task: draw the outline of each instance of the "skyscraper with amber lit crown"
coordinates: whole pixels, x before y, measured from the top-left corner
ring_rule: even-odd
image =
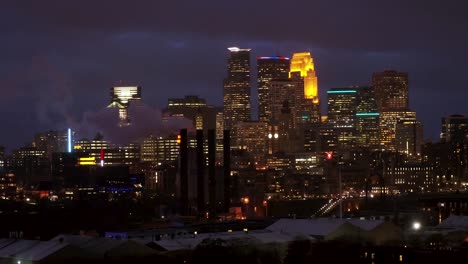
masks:
[[[303,83],[304,93],[304,97],[302,101],[300,109],[301,109],[304,124],[316,123],[320,122],[319,104],[318,89],[318,80],[316,75],[314,62],[310,52],[302,52],[298,53],[294,53],[290,63],[290,68],[289,77],[294,80],[301,80]]]
[[[318,104],[319,101],[318,96],[318,82],[315,70],[315,67],[313,59],[311,56],[310,52],[303,52],[299,53],[294,53],[290,65],[290,72],[289,77],[292,77],[292,73],[299,72],[304,81],[304,94],[306,99],[312,99],[314,103]]]

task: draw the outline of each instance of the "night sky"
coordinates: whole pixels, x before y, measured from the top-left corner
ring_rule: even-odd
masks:
[[[11,149],[30,142],[35,132],[62,128],[81,122],[85,113],[91,114],[99,111],[109,103],[110,87],[119,81],[142,86],[144,103],[153,107],[165,107],[168,98],[194,94],[207,98],[210,104],[222,105],[222,81],[226,74],[227,46],[251,47],[253,62],[257,56],[280,55],[291,56],[293,52],[310,51],[315,61],[322,103],[326,103],[326,90],[333,87],[369,84],[372,72],[393,69],[409,72],[411,107],[425,124],[425,137],[433,139],[438,137],[441,117],[453,113],[468,114],[468,108],[465,103],[468,93],[468,0],[435,1],[429,0],[399,0],[389,1],[367,0],[317,1],[307,0],[193,1],[143,1],[102,0],[82,1],[29,1],[5,0],[0,2],[0,102],[1,116],[0,143]],[[256,90],[253,89],[253,109],[257,107]]]

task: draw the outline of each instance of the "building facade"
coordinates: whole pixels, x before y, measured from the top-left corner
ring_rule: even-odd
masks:
[[[257,67],[258,71],[257,76],[258,93],[259,113],[259,121],[268,122],[270,114],[269,99],[269,82],[276,79],[287,79],[289,74],[290,66],[290,59],[286,57],[282,56],[271,56],[269,57],[257,57]]]
[[[421,150],[423,143],[423,127],[422,123],[418,121],[414,118],[403,118],[397,121],[396,128],[395,143],[396,151],[404,153],[409,157],[415,159],[419,159],[421,156]]]
[[[128,110],[131,102],[140,101],[141,99],[141,87],[137,86],[116,86],[111,88],[111,102],[108,106],[108,108],[118,108],[119,112],[119,121],[118,125],[121,127],[130,125],[131,120],[129,116]]]
[[[391,111],[409,111],[408,73],[399,72],[392,70],[386,70],[386,71],[374,73],[372,77],[372,86],[374,87],[378,106],[380,112]]]
[[[250,99],[251,95],[250,78],[250,49],[242,49],[235,47],[228,48],[230,54],[227,66],[227,77],[224,81],[223,103],[224,111],[224,128],[228,130],[232,129],[237,122],[248,121],[251,119],[251,104]]]

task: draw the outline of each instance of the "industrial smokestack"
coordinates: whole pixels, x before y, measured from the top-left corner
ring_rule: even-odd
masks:
[[[230,177],[231,169],[230,164],[231,160],[230,145],[230,130],[224,130],[223,133],[223,162],[224,168],[223,172],[224,180],[224,211],[225,213],[229,213],[230,206],[231,202],[231,188],[230,190],[231,184]]]
[[[205,183],[204,168],[205,164],[204,149],[204,145],[203,130],[197,130],[196,133],[196,137],[197,145],[196,149],[197,171],[197,205],[198,213],[201,214],[205,209]]]
[[[216,213],[216,177],[215,162],[216,140],[216,134],[214,129],[210,129],[209,131],[208,129],[208,162],[209,184],[209,205],[210,213],[209,215],[211,219],[215,219]]]
[[[188,215],[188,144],[187,129],[181,129],[180,132],[180,183],[181,199],[181,203],[182,215]]]

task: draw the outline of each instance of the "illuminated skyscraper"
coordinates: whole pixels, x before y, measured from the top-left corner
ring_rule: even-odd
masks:
[[[462,143],[466,141],[468,134],[468,118],[462,115],[451,115],[442,119],[442,129],[440,137],[443,140],[447,142],[458,143]]]
[[[310,52],[304,52],[300,53],[294,53],[291,60],[289,77],[294,80],[302,82],[303,90],[303,96],[301,100],[302,102],[296,106],[297,111],[301,113],[300,115],[302,118],[298,121],[298,125],[306,129],[307,129],[310,124],[320,122],[320,111],[318,93],[318,82],[315,70],[315,66],[312,58]]]
[[[411,119],[416,119],[416,112],[408,112],[401,111],[387,112],[389,111],[380,113],[379,131],[381,148],[385,150],[390,150],[395,151],[396,149],[395,143],[396,135],[396,129],[397,123],[401,120],[410,118]]]
[[[314,103],[318,104],[319,101],[318,96],[318,82],[315,70],[313,59],[311,56],[310,52],[302,52],[300,53],[294,53],[291,60],[290,69],[290,76],[291,78],[294,72],[299,72],[304,81],[304,95],[306,99],[312,99]]]
[[[409,109],[408,77],[408,73],[399,72],[391,70],[387,70],[383,72],[374,73],[372,77],[372,86],[374,87],[378,106],[380,112],[390,111],[408,111]]]
[[[356,113],[358,102],[358,88],[334,88],[327,91],[328,101],[328,123],[338,131],[338,141],[340,149],[349,149],[353,147],[355,142],[356,122]]]
[[[397,122],[396,126],[396,130],[395,143],[396,151],[403,153],[418,160],[421,154],[421,149],[423,142],[423,126],[421,122],[417,121],[415,117],[410,117],[408,118],[402,118]]]
[[[277,79],[287,79],[289,74],[290,66],[290,59],[286,57],[282,56],[274,56],[270,57],[257,57],[258,81],[258,90],[259,112],[259,120],[265,122],[271,121],[268,119],[270,110],[269,105],[269,81]]]
[[[353,128],[355,124],[355,118],[356,114],[357,106],[358,93],[357,88],[333,88],[327,91],[328,101],[328,122],[332,124],[338,128]]]
[[[399,72],[392,70],[384,70],[386,71],[374,73],[372,77],[372,85],[374,88],[380,115],[379,126],[380,134],[381,148],[387,150],[397,150],[396,141],[396,127],[400,119],[415,118],[416,113],[410,111],[409,102],[408,75],[407,73]]]
[[[171,116],[184,117],[191,120],[193,125],[196,129],[202,129],[206,131],[208,129],[215,129],[216,116],[217,110],[215,107],[207,105],[206,100],[197,96],[190,95],[183,98],[169,98],[168,103],[167,110]]]
[[[171,135],[164,137],[160,137],[151,135],[143,140],[140,148],[141,152],[141,162],[146,162],[150,163],[154,165],[158,165],[170,163],[176,161],[178,157],[179,153],[179,145],[177,135]]]
[[[124,147],[119,146],[101,138],[96,137],[94,140],[80,139],[82,140],[76,140],[74,146],[74,152],[79,153],[86,153],[88,157],[93,157],[97,161],[103,160],[103,165],[107,166],[122,165],[133,165],[140,160],[140,147],[136,144],[132,143]]]
[[[126,126],[130,125],[130,118],[128,113],[128,109],[131,102],[141,100],[141,87],[135,86],[117,86],[111,88],[111,102],[108,108],[115,107],[119,109],[119,126]]]
[[[268,144],[267,140],[268,134],[268,125],[266,122],[252,121],[247,122],[240,122],[235,125],[235,130],[236,134],[241,135],[236,140],[235,145],[237,148],[246,150],[253,155],[255,161],[259,163],[263,162],[268,150]]]
[[[356,140],[357,146],[371,149],[372,150],[378,150],[380,145],[379,128],[379,118],[380,114],[378,111],[377,103],[375,97],[375,90],[371,87],[358,87],[358,100],[356,114]]]
[[[297,128],[298,121],[301,117],[300,113],[301,105],[303,98],[303,92],[302,83],[303,82],[289,79],[284,79],[282,80],[271,80],[268,85],[269,87],[268,114],[267,118],[269,122],[275,122],[279,121],[279,117],[281,116],[283,107],[285,103],[287,103],[292,115],[293,119],[292,128]]]
[[[52,153],[59,152],[68,152],[68,130],[58,131],[51,131],[53,130],[45,132],[35,134],[34,140],[32,146],[37,148],[38,150],[42,150],[46,151],[47,158],[52,159]],[[74,136],[74,130],[72,133],[72,139]]]
[[[176,113],[176,114],[180,113],[184,115],[188,115],[192,113],[197,111],[199,108],[208,106],[207,105],[206,100],[197,96],[189,95],[190,96],[186,96],[183,98],[172,98],[168,99],[168,103],[167,110],[172,113]]]
[[[241,49],[236,47],[228,48],[230,55],[228,61],[228,75],[224,82],[223,102],[224,110],[224,128],[228,130],[232,129],[236,123],[244,121],[249,121],[251,117],[251,109],[250,98],[251,94],[250,83],[250,49]]]

